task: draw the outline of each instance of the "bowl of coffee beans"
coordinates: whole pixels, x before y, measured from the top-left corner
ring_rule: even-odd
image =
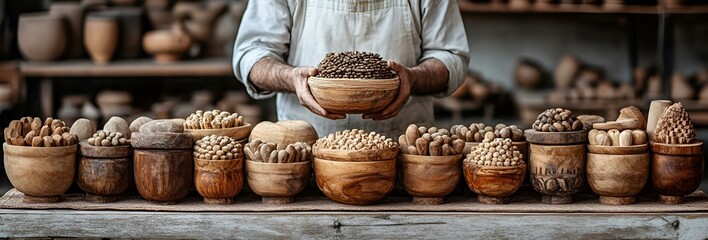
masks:
[[[318,103],[328,112],[347,114],[357,114],[377,112],[389,104],[395,97],[398,91],[400,81],[395,72],[391,70],[379,54],[366,52],[352,51],[328,53],[322,61],[317,65],[318,75],[308,78],[308,83],[313,96]]]

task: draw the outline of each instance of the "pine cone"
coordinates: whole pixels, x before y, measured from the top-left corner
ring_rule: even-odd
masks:
[[[681,103],[676,103],[666,109],[658,121],[655,134],[655,141],[657,142],[669,144],[685,144],[692,143],[695,139],[695,128],[690,119],[689,115],[685,110]]]

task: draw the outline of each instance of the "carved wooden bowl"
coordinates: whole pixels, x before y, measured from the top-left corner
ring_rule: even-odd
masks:
[[[526,175],[527,164],[512,166],[490,166],[467,163],[463,163],[463,167],[465,179],[470,190],[478,194],[478,202],[488,204],[503,204],[508,202],[508,197],[518,190],[522,183]]]
[[[264,163],[247,160],[246,165],[248,184],[251,189],[262,198],[263,203],[278,204],[286,204],[294,202],[294,196],[302,191],[306,187],[309,182],[311,174],[311,162],[281,163]]]
[[[82,190],[86,192],[86,200],[92,202],[103,203],[114,202],[118,201],[118,196],[131,186],[133,178],[133,169],[131,156],[132,150],[130,145],[104,147],[102,146],[93,146],[84,141],[80,142],[81,158],[78,165],[77,179],[77,183]]]
[[[666,204],[680,204],[684,202],[684,196],[693,192],[699,187],[704,173],[703,142],[698,142],[690,144],[675,144],[651,143],[652,152],[650,170],[651,168],[651,181],[653,189],[659,194],[659,202]]]
[[[585,177],[585,163],[586,157],[585,144],[567,145],[549,145],[529,144],[529,162],[531,174],[531,183],[535,191],[542,193],[542,202],[549,204],[565,204],[573,202],[571,196],[580,191],[583,185]]]
[[[459,182],[461,175],[461,169],[460,162],[462,158],[460,154],[448,156],[422,156],[418,155],[400,154],[402,176],[404,189],[413,196],[412,203],[427,204],[442,204],[444,201],[444,197],[453,191]]]
[[[143,133],[137,132],[132,134],[131,140],[131,144],[134,148],[133,156],[134,164],[134,178],[136,187],[141,196],[150,202],[164,204],[173,204],[186,196],[191,188],[194,176],[194,162],[192,154],[192,150],[193,144],[191,135],[184,133]]]
[[[336,161],[314,158],[314,168],[317,185],[324,194],[333,201],[341,203],[357,205],[372,204],[382,199],[393,189],[396,177],[396,158],[382,161],[356,162]]]
[[[588,145],[587,164],[587,180],[591,190],[600,196],[599,201],[601,204],[612,205],[623,205],[636,203],[636,196],[644,187],[647,181],[649,173],[649,154],[647,150],[647,144],[642,145],[625,147],[613,146],[599,146],[602,148],[597,148],[593,145]],[[636,152],[643,147],[643,152]]]
[[[252,125],[250,123],[246,123],[242,126],[229,128],[213,129],[184,129],[184,133],[191,134],[194,142],[199,140],[206,136],[212,135],[223,136],[227,136],[234,139],[239,140],[243,140],[248,138],[250,134],[252,129]]]
[[[204,197],[204,203],[209,204],[232,204],[233,198],[241,192],[243,185],[243,159],[227,160],[209,160],[194,158],[195,169],[194,176],[194,182],[197,192]]]
[[[29,203],[47,203],[59,201],[59,195],[63,193],[70,188],[74,180],[76,169],[76,163],[77,145],[64,146],[58,147],[37,147],[15,146],[3,143],[4,159],[4,165],[6,173],[11,183],[16,189],[24,194],[24,202]]]
[[[313,148],[313,155],[317,158],[338,161],[364,162],[373,161],[386,161],[392,159],[394,159],[398,156],[399,148],[395,147],[383,149],[369,150],[350,150],[328,149],[321,149],[316,144]]]
[[[394,99],[397,94],[400,83],[399,78],[387,79],[331,79],[327,78],[309,77],[308,82],[313,96],[318,103],[326,110],[333,113],[354,114],[358,114],[376,112],[382,109],[386,106]]]

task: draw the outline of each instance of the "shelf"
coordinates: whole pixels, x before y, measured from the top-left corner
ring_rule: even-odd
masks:
[[[576,4],[572,5],[568,4],[556,4],[545,6],[538,6],[532,3],[527,6],[519,7],[514,7],[508,4],[476,3],[465,0],[460,0],[458,1],[461,12],[466,13],[552,13],[575,14],[656,14],[660,14],[660,9],[656,6],[645,6],[629,5],[619,6],[615,8],[606,8],[600,5],[590,5]]]
[[[105,65],[96,65],[88,59],[74,60],[66,60],[54,62],[22,62],[20,65],[20,73],[26,77],[226,77],[233,76],[231,65],[231,60],[227,58],[209,58],[205,59],[186,60],[173,63],[158,64],[153,59],[121,60],[115,61]]]

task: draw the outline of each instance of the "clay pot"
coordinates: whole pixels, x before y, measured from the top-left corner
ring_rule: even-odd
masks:
[[[540,85],[542,80],[543,74],[542,70],[539,64],[531,60],[524,59],[517,63],[514,73],[514,78],[518,86],[525,89],[536,89]],[[526,2],[526,0],[521,1]]]
[[[207,160],[194,158],[195,169],[194,176],[194,184],[199,194],[204,197],[204,203],[209,204],[231,204],[235,196],[239,194],[243,186],[243,159],[227,160]]]
[[[132,182],[133,177],[132,158],[131,159],[132,150],[130,145],[105,147],[99,146],[93,146],[84,141],[80,142],[81,158],[79,161],[77,177],[77,183],[82,190],[86,192],[86,200],[92,202],[105,203],[118,201],[118,196],[128,189]]]
[[[328,111],[333,113],[352,114],[370,113],[379,111],[388,105],[394,99],[397,94],[400,82],[399,78],[389,79],[330,79],[326,78],[310,77],[308,81],[312,94],[318,104]]]
[[[433,205],[442,204],[445,196],[451,193],[457,185],[461,176],[461,171],[460,162],[463,155],[439,156],[424,156],[405,154],[400,155],[402,177],[403,181],[402,185],[406,191],[413,196],[412,202],[420,204]]]
[[[189,50],[192,45],[192,39],[181,30],[180,29],[179,25],[175,25],[169,30],[157,30],[146,33],[143,39],[143,47],[147,53],[154,55],[155,60],[159,63],[173,62],[179,60]]]
[[[112,16],[116,18],[119,23],[120,34],[118,48],[115,55],[116,59],[134,59],[140,57],[142,51],[143,23],[143,9],[140,7],[113,7],[101,12],[101,14]]]
[[[624,147],[614,146],[604,146],[588,145],[587,164],[587,180],[592,191],[599,195],[599,203],[609,205],[623,205],[636,203],[636,195],[643,189],[648,179],[649,165],[649,156],[647,144],[637,146]],[[639,151],[633,150],[637,147],[641,147]]]
[[[61,16],[42,13],[26,13],[20,15],[18,26],[18,43],[19,49],[24,58],[31,61],[51,61],[60,58],[64,53],[67,47],[67,25],[65,19]]]
[[[311,162],[281,163],[264,163],[247,160],[246,165],[249,188],[262,197],[263,203],[278,204],[285,204],[294,202],[294,196],[302,191],[306,187],[309,182],[311,174]]]
[[[692,193],[699,187],[704,173],[704,161],[702,149],[704,143],[699,141],[691,144],[667,144],[651,142],[652,155],[651,160],[651,177],[652,187],[659,195],[659,202],[663,204],[680,204],[684,202],[684,196]]]
[[[488,204],[504,204],[508,202],[508,197],[518,190],[522,183],[526,174],[527,165],[525,164],[514,166],[489,166],[467,163],[463,163],[464,175],[469,189],[478,194],[478,202]]]
[[[77,145],[64,146],[60,147],[36,147],[14,146],[3,142],[4,162],[4,167],[9,180],[13,187],[24,194],[24,203],[45,203],[58,202],[60,193],[61,195],[70,188],[73,182],[76,170],[76,159]]]
[[[53,15],[62,17],[68,21],[68,28],[67,47],[65,57],[70,58],[81,58],[84,56],[83,31],[84,23],[85,7],[79,3],[67,2],[61,2],[57,3],[52,3],[50,7],[50,14]]]
[[[84,32],[84,43],[86,48],[94,63],[99,64],[106,64],[112,59],[118,45],[119,25],[117,20],[115,17],[101,14],[89,14],[86,18]]]
[[[573,81],[580,67],[580,61],[574,56],[570,55],[566,55],[561,59],[556,68],[554,75],[554,81],[557,89],[568,89],[573,85]]]
[[[226,3],[219,1],[210,1],[207,7],[197,9],[199,10],[192,9],[189,13],[189,18],[187,18],[185,23],[186,31],[193,39],[200,43],[205,43],[209,41],[213,35],[214,25],[216,19],[227,11],[227,7]]]
[[[380,161],[360,162],[352,162],[336,161],[314,158],[314,168],[316,181],[319,188],[327,197],[336,202],[357,205],[372,204],[382,199],[393,189],[396,177],[396,159]]]
[[[192,149],[193,143],[191,135],[183,133],[148,133],[134,132],[131,137],[131,144],[134,148],[134,173],[136,186],[141,196],[150,202],[164,204],[173,204],[184,197],[188,194],[192,184],[194,168],[194,161],[192,157]]]
[[[214,135],[221,136],[227,136],[234,139],[239,140],[244,140],[248,138],[252,128],[252,126],[250,123],[246,123],[245,125],[237,127],[216,129],[184,129],[184,133],[190,134],[195,142],[201,139],[206,136]]]
[[[251,141],[257,139],[261,140],[261,141],[274,143],[280,149],[284,149],[287,145],[299,142],[307,143],[313,146],[318,138],[318,134],[312,125],[304,121],[298,120],[285,120],[274,123],[267,121],[261,122],[254,127],[250,134],[249,138]]]

